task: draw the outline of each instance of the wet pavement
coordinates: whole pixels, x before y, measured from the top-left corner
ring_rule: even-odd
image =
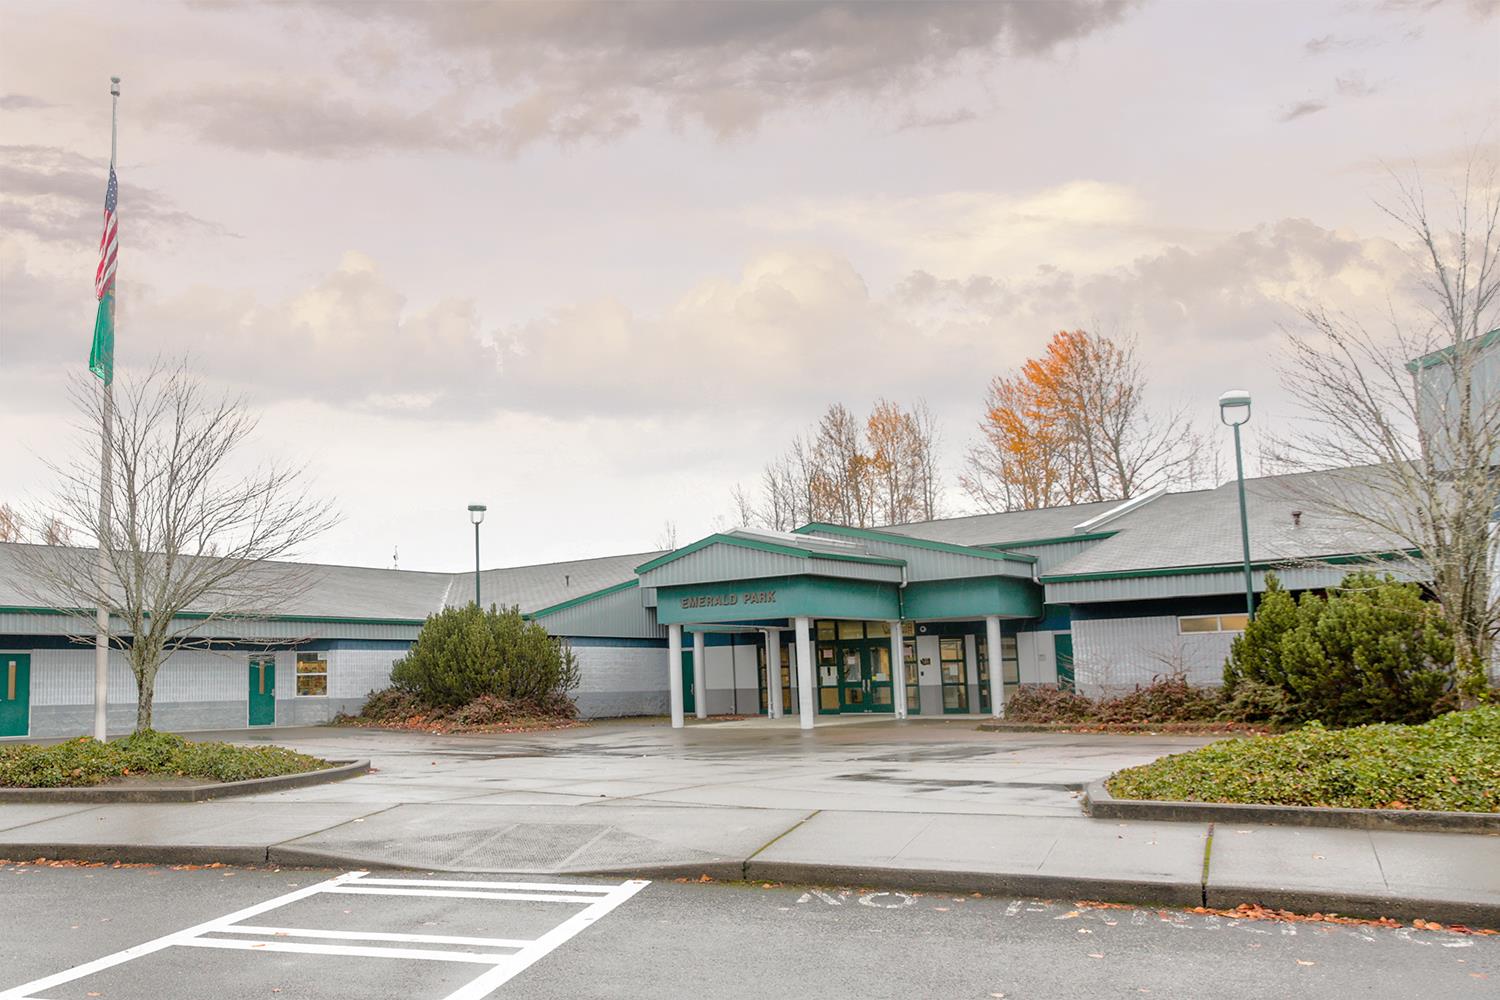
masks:
[[[461,802],[519,805],[581,805],[608,802],[764,809],[935,812],[1024,816],[1078,816],[1081,786],[1114,771],[1211,742],[1206,737],[979,732],[972,720],[847,721],[804,732],[788,725],[751,720],[686,727],[682,730],[639,721],[605,722],[578,729],[529,734],[447,735],[332,728],[278,729],[255,735],[254,742],[274,742],[328,758],[370,758],[375,772],[358,780],[258,796],[265,800],[368,803]],[[221,735],[246,742],[243,731]]]
[[[582,906],[556,897],[579,889],[604,891],[620,883],[577,879],[506,894],[473,876],[436,876],[463,882],[456,888],[417,884],[435,877],[419,872],[380,884],[402,894],[313,892],[341,872],[285,869],[56,868],[19,865],[0,869],[0,997],[24,983],[52,982],[47,988],[17,995],[67,1000],[252,1000],[337,1000],[494,998],[911,998],[1120,998],[1255,1000],[1274,998],[1420,997],[1441,1000],[1491,997],[1500,974],[1500,939],[1429,930],[1330,923],[1287,923],[1167,909],[1098,908],[1073,901],[784,885],[651,882],[581,928],[534,947]]]

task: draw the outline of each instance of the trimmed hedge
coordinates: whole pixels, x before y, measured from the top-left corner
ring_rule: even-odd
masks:
[[[1500,707],[1491,706],[1442,716],[1421,725],[1377,724],[1333,731],[1314,723],[1281,735],[1228,740],[1115,773],[1106,786],[1117,798],[1224,803],[1489,812],[1500,812]]]
[[[190,742],[174,734],[145,730],[105,743],[86,736],[48,747],[34,744],[0,744],[0,787],[37,788],[76,787],[101,784],[118,778],[149,775],[194,778],[227,782],[315,771],[331,766],[327,761],[275,746],[242,747],[220,742]]]

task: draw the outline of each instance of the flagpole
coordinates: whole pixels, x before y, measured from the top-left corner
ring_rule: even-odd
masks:
[[[108,696],[109,612],[106,602],[108,579],[108,549],[110,540],[113,404],[111,378],[101,380],[101,468],[97,565],[97,583],[100,605],[96,610],[94,716],[94,739],[107,740],[107,700]],[[112,175],[116,165],[118,120],[119,77],[111,77],[112,115],[110,171]]]

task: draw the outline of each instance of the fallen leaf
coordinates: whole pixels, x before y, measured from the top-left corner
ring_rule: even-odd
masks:
[[[1303,966],[1313,966],[1316,964],[1314,961],[1298,959],[1296,964]]]

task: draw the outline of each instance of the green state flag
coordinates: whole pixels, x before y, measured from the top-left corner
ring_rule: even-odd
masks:
[[[89,370],[107,385],[112,382],[114,359],[115,293],[112,286],[99,301],[89,360]]]

